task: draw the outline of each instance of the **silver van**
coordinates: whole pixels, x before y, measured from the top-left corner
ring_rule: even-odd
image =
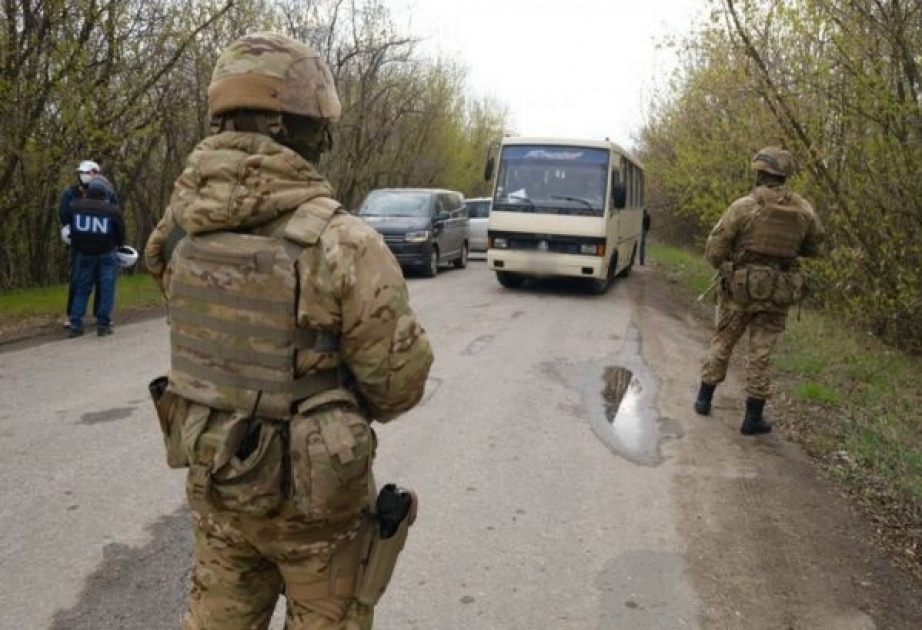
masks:
[[[484,198],[468,198],[465,203],[469,220],[470,232],[470,252],[486,252],[488,248],[487,232],[491,202],[490,198],[482,197]]]
[[[402,188],[374,189],[368,194],[355,213],[379,232],[401,266],[417,270],[427,277],[435,277],[441,264],[451,263],[457,268],[467,267],[470,244],[468,220],[463,196],[460,192],[442,189]]]

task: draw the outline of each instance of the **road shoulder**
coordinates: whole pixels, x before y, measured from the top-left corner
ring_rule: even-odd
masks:
[[[700,366],[710,334],[709,309],[679,294],[662,271],[647,267],[628,281],[638,309],[637,321],[643,340],[643,354],[660,381],[658,406],[661,417],[673,419],[683,427],[683,437],[672,445],[669,456],[676,470],[671,495],[680,512],[690,574],[703,603],[701,627],[760,630],[829,628],[907,630],[922,627],[922,585],[910,573],[895,565],[887,549],[881,546],[873,523],[853,505],[798,446],[777,433],[750,439],[739,434],[744,396],[739,378],[742,369],[739,349],[726,383],[719,387],[712,416],[698,417],[692,409]],[[794,423],[797,419],[783,416],[791,410],[770,401],[765,415]]]

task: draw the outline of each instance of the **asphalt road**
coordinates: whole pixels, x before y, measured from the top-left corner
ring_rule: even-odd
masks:
[[[502,289],[480,260],[463,270],[446,269],[435,279],[409,278],[413,306],[431,337],[436,357],[424,400],[413,412],[377,429],[380,445],[376,470],[379,482],[394,481],[418,491],[421,509],[390,588],[376,611],[376,630],[662,630],[708,628],[784,630],[898,630],[922,627],[921,593],[876,551],[867,528],[796,451],[773,436],[755,440],[739,437],[738,381],[719,390],[714,418],[702,420],[689,411],[707,331],[667,294],[663,277],[643,267],[598,298],[570,284],[547,283],[517,291]],[[167,469],[146,385],[168,366],[167,327],[163,318],[118,327],[112,337],[53,341],[0,353],[0,490],[0,630],[171,630],[177,628],[189,573],[191,544],[181,471]]]

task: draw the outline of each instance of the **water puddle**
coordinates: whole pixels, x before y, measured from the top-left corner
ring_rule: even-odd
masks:
[[[642,357],[640,332],[631,325],[618,352],[603,363],[582,363],[565,368],[564,380],[581,392],[586,412],[595,435],[615,454],[639,465],[655,466],[663,462],[662,443],[666,440],[682,437],[680,425],[674,420],[660,416],[656,407],[657,381]]]

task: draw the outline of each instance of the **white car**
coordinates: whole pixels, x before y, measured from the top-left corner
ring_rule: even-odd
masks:
[[[469,222],[470,234],[470,250],[473,252],[486,252],[488,247],[488,235],[487,231],[491,204],[491,198],[470,198],[465,200]]]

